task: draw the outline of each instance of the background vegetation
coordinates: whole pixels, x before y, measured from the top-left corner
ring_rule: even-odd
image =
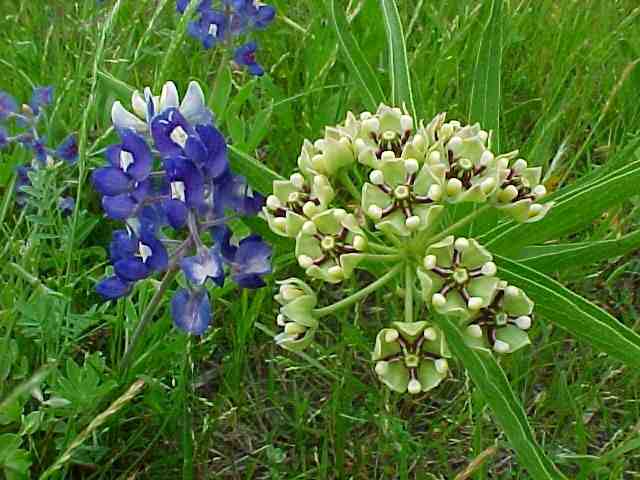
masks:
[[[251,294],[228,286],[214,292],[215,324],[202,339],[191,340],[172,328],[167,308],[161,309],[128,373],[117,370],[125,343],[154,290],[154,280],[143,282],[129,298],[115,305],[100,303],[93,286],[103,275],[112,224],[102,218],[97,197],[86,180],[90,169],[102,163],[101,150],[109,143],[110,105],[115,99],[128,100],[129,87],[158,86],[171,78],[183,92],[190,79],[201,81],[221,129],[237,149],[251,154],[284,176],[293,169],[303,139],[320,137],[323,126],[340,122],[348,110],[363,111],[362,95],[340,52],[328,7],[322,0],[272,1],[280,13],[276,22],[259,36],[259,58],[269,73],[258,80],[225,65],[223,50],[206,51],[184,35],[172,1],[36,1],[0,2],[0,88],[26,101],[33,85],[55,85],[57,99],[48,117],[47,137],[59,142],[70,130],[79,132],[83,154],[77,168],[50,172],[35,184],[28,211],[13,206],[13,168],[30,160],[22,150],[1,152],[0,313],[0,465],[8,479],[29,471],[32,478],[264,478],[285,479],[360,478],[527,478],[476,390],[461,370],[435,391],[415,397],[398,397],[379,384],[371,368],[370,351],[379,326],[402,314],[391,306],[396,292],[388,291],[328,321],[319,344],[302,357],[286,353],[272,344],[269,331],[275,329],[274,285]],[[553,189],[596,170],[622,152],[637,161],[640,155],[626,147],[640,137],[640,9],[634,0],[604,1],[511,0],[502,7],[502,79],[499,97],[501,151],[518,148],[531,163],[547,167],[547,186]],[[532,346],[501,361],[545,450],[570,478],[640,479],[640,433],[639,374],[547,324],[535,323]],[[479,44],[489,13],[488,2],[461,0],[438,1],[398,1],[404,22],[418,115],[427,119],[444,110],[453,118],[471,121]],[[562,269],[556,276],[636,330],[640,327],[637,255],[626,255],[580,270]],[[353,32],[387,90],[385,31],[376,0],[364,0],[347,5]],[[640,215],[636,198],[610,210],[576,241],[613,239],[636,228]],[[62,189],[78,196],[80,215],[64,219],[54,206]],[[277,249],[275,279],[297,271],[286,243]],[[469,477],[464,472],[473,460],[480,467]]]

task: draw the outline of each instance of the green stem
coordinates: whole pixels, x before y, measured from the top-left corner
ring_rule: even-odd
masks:
[[[352,295],[340,301],[328,306],[314,310],[314,317],[319,318],[331,314],[341,309],[349,307],[387,283],[391,280],[400,272],[403,267],[403,263],[399,263],[380,278]]]
[[[351,179],[346,171],[343,170],[339,172],[338,178],[343,185],[349,192],[359,203],[361,200],[361,194]]]
[[[372,250],[376,250],[377,251],[392,254],[397,254],[398,251],[397,248],[390,247],[386,245],[381,244],[374,242],[368,241],[368,245]]]
[[[163,297],[179,270],[178,265],[174,264],[168,269],[163,278],[158,289],[147,306],[135,330],[131,340],[125,351],[124,355],[120,364],[120,370],[125,371],[128,367],[133,353],[147,325],[151,320],[156,312]]]
[[[404,308],[404,312],[405,322],[409,323],[413,322],[413,313],[414,308],[413,295],[413,288],[414,282],[413,271],[411,263],[406,262],[405,267],[405,277]]]
[[[364,260],[369,260],[383,262],[392,262],[400,260],[406,257],[401,254],[362,254]]]
[[[425,240],[425,244],[427,243],[432,244],[437,242],[445,238],[460,228],[470,223],[474,220],[479,216],[491,208],[491,205],[485,205],[482,207],[477,209],[472,213],[464,217],[460,220],[439,233]]]

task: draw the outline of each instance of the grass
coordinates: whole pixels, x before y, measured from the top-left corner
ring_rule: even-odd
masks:
[[[363,98],[339,51],[327,4],[320,0],[272,1],[281,15],[272,27],[259,35],[261,60],[270,74],[258,80],[220,67],[223,51],[205,51],[181,36],[172,1],[109,2],[36,0],[4,6],[0,15],[1,88],[27,100],[32,85],[55,84],[58,95],[46,129],[49,139],[60,140],[68,131],[79,131],[84,152],[78,168],[52,172],[36,188],[38,213],[25,215],[13,207],[11,185],[14,166],[29,160],[22,150],[1,152],[0,189],[4,214],[0,232],[0,397],[0,461],[31,462],[30,477],[105,479],[144,478],[315,479],[334,478],[465,479],[529,479],[493,422],[483,400],[460,368],[436,390],[416,398],[392,396],[376,379],[369,362],[373,339],[380,326],[403,315],[396,293],[389,290],[323,321],[321,341],[300,357],[276,348],[267,332],[275,329],[274,284],[255,293],[240,292],[230,285],[214,291],[215,323],[203,338],[190,340],[172,329],[165,301],[125,374],[117,368],[126,343],[158,284],[152,279],[141,284],[129,298],[114,305],[100,304],[93,286],[103,275],[112,224],[102,219],[98,199],[85,180],[89,170],[102,163],[101,150],[109,144],[110,104],[116,99],[127,100],[128,86],[158,85],[172,78],[182,92],[190,79],[201,81],[221,128],[240,151],[249,153],[283,176],[293,170],[303,139],[320,137],[323,126],[340,122],[348,110],[363,110]],[[634,0],[565,2],[517,0],[503,7],[500,141],[503,152],[518,147],[531,162],[547,167],[547,184],[554,187],[591,173],[640,134],[640,68],[640,11]],[[640,479],[640,388],[639,375],[549,325],[537,321],[532,346],[501,361],[543,447],[570,478]],[[427,119],[442,110],[467,122],[479,39],[490,11],[481,1],[453,0],[446,2],[400,2],[418,115]],[[637,255],[611,259],[587,270],[557,272],[558,279],[606,308],[629,327],[640,328]],[[391,90],[384,57],[387,43],[377,1],[367,0],[350,5],[354,34],[387,93]],[[606,240],[636,229],[640,216],[636,199],[606,213],[586,234],[572,240]],[[77,217],[64,220],[52,207],[62,187],[80,201]],[[275,280],[297,273],[286,243],[277,250]],[[347,282],[343,290],[329,290],[326,303],[340,299],[357,287]],[[19,446],[11,451],[6,434],[20,433]],[[6,397],[29,378],[35,380],[17,395]]]

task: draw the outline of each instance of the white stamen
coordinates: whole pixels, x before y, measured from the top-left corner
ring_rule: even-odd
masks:
[[[139,249],[138,256],[142,259],[143,263],[146,263],[146,260],[153,255],[153,252],[151,248],[141,242],[139,242]]]
[[[208,33],[210,35],[216,37],[217,35],[218,29],[218,25],[214,23],[213,23],[209,26]]]
[[[176,126],[173,130],[170,135],[170,139],[176,144],[183,148],[185,147],[188,136],[185,130],[180,126]]]
[[[134,162],[135,161],[133,155],[129,152],[125,150],[121,150],[119,157],[120,159],[120,167],[122,171],[126,173],[128,169]]]
[[[185,184],[180,181],[170,182],[171,194],[171,199],[178,200],[184,203],[185,201]]]

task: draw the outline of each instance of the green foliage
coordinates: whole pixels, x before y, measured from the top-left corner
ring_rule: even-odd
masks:
[[[36,0],[3,7],[0,88],[27,99],[32,85],[55,84],[58,98],[48,119],[47,138],[57,141],[70,131],[81,132],[83,154],[79,169],[45,170],[36,176],[25,211],[14,206],[12,186],[14,167],[32,160],[18,150],[0,151],[0,476],[36,479],[62,456],[79,434],[142,375],[148,386],[92,432],[52,478],[177,478],[192,471],[184,456],[192,451],[195,478],[454,478],[478,457],[474,478],[533,478],[525,469],[541,449],[570,479],[632,478],[640,469],[637,435],[639,386],[634,335],[638,330],[637,199],[640,71],[636,67],[623,74],[640,54],[637,2],[502,2],[500,33],[490,27],[490,3],[465,0],[395,2],[336,2],[337,23],[324,0],[273,1],[281,14],[272,29],[259,33],[259,58],[269,73],[258,81],[227,65],[220,50],[204,51],[184,34],[187,23],[174,14],[174,1],[109,2]],[[306,355],[285,354],[270,342],[277,308],[270,298],[274,283],[263,293],[245,296],[228,286],[216,292],[213,328],[186,353],[186,339],[171,329],[164,301],[127,375],[116,370],[131,334],[157,286],[152,280],[141,283],[129,299],[116,305],[98,304],[93,285],[102,277],[112,225],[102,217],[87,176],[111,141],[109,107],[114,100],[128,101],[132,86],[159,85],[171,78],[182,88],[191,79],[202,81],[221,129],[235,141],[231,160],[258,191],[269,192],[272,180],[293,170],[303,138],[316,138],[328,126],[384,97],[415,104],[419,118],[447,110],[450,116],[499,126],[502,152],[520,146],[523,157],[547,169],[546,183],[558,204],[536,228],[476,218],[472,230],[496,241],[489,248],[511,258],[501,265],[516,285],[533,289],[542,318],[532,332],[532,345],[498,364],[475,353],[471,363],[462,362],[438,390],[415,399],[399,398],[377,384],[369,362],[371,343],[382,323],[403,318],[395,290],[381,290],[326,321],[322,342]],[[278,278],[294,274],[291,243],[280,242],[275,264]],[[54,205],[61,191],[73,193],[80,205],[74,219],[62,218]],[[356,282],[329,294],[328,303],[361,290]],[[346,29],[339,13],[349,3]],[[389,41],[400,50],[388,58]],[[495,445],[498,453],[477,457]],[[476,375],[483,365],[493,376]],[[336,36],[335,23],[341,27],[342,43]],[[373,95],[366,92],[355,65]]]

